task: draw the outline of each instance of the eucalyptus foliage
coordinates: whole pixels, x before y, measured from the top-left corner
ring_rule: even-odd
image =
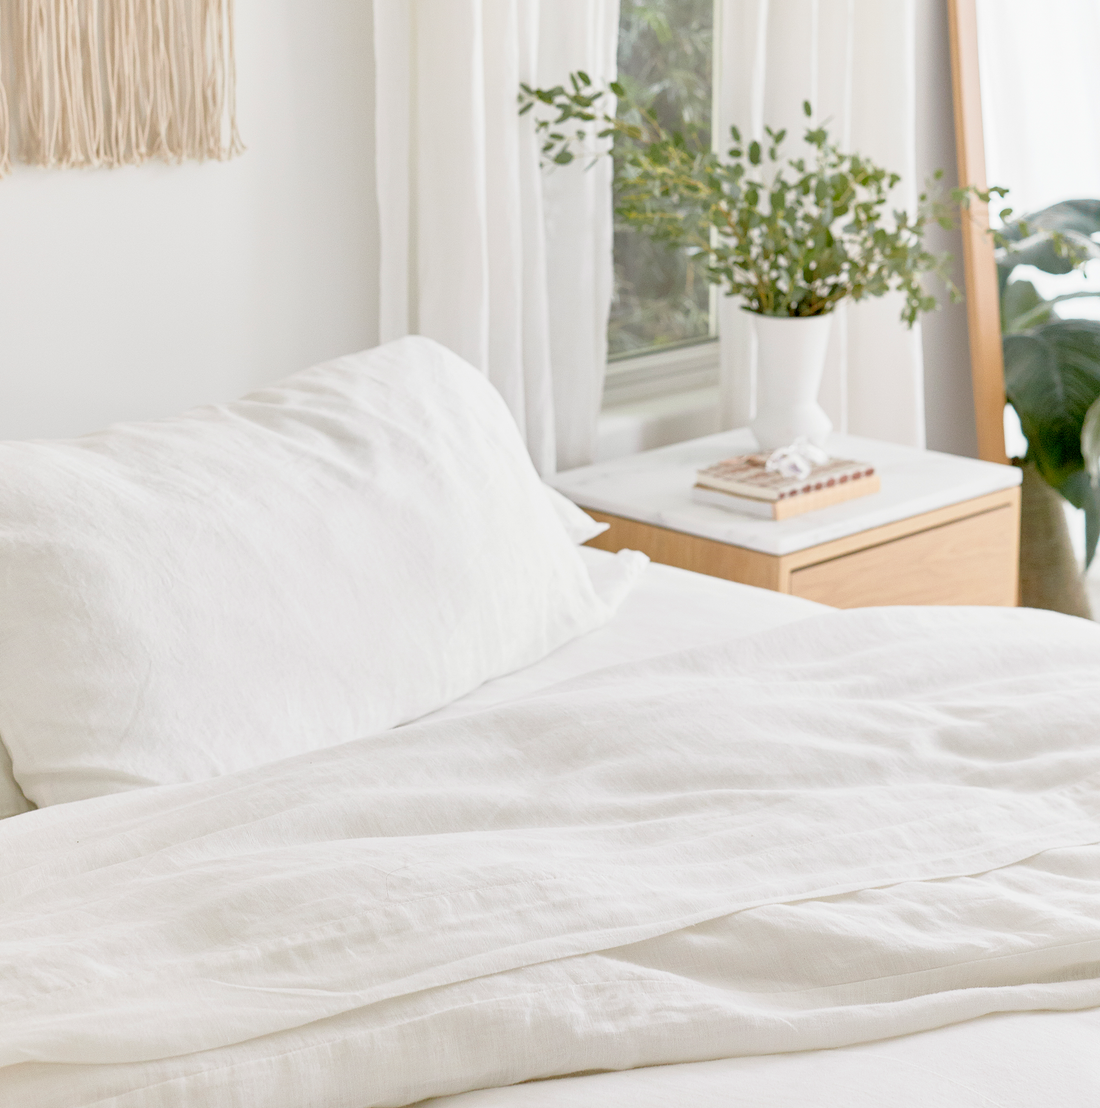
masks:
[[[997,261],[1000,286],[1006,393],[1018,416],[1029,445],[1024,461],[1033,463],[1046,481],[1086,515],[1086,559],[1091,564],[1100,533],[1100,320],[1062,318],[1056,314],[1056,305],[1075,299],[1100,296],[1100,291],[1073,291],[1046,300],[1030,280],[1013,275],[1017,267],[1028,265],[1051,274],[1066,274],[1100,255],[1094,236],[1100,236],[1100,199],[1063,201],[1036,213],[1012,220],[1010,210],[1001,213],[1007,224],[997,235]]]
[[[910,326],[937,303],[921,284],[925,274],[938,274],[954,300],[960,296],[947,275],[949,256],[933,254],[924,247],[924,234],[932,222],[951,227],[950,209],[924,192],[915,216],[903,211],[887,212],[888,195],[901,178],[860,155],[841,153],[822,126],[807,126],[804,136],[808,156],[788,158],[782,152],[787,133],[766,128],[767,142],[745,141],[737,128],[730,129],[732,143],[723,156],[712,150],[700,127],[669,131],[653,113],[630,102],[625,87],[615,82],[609,90],[620,99],[620,111],[612,117],[599,107],[608,93],[595,88],[586,73],[571,74],[568,85],[544,90],[521,86],[521,114],[541,105],[556,114],[538,118],[545,160],[563,166],[581,155],[593,156],[592,132],[597,142],[613,139],[616,152],[616,212],[621,221],[669,247],[679,247],[706,260],[707,280],[741,299],[748,310],[771,316],[805,317],[830,313],[844,299],[860,300],[898,290],[903,295],[902,319]],[[803,108],[808,119],[813,113],[808,101]],[[953,199],[963,201],[968,194],[957,191]]]

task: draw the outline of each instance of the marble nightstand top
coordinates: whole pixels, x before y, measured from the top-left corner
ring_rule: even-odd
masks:
[[[826,444],[829,454],[873,463],[881,478],[881,492],[781,521],[764,520],[694,502],[689,498],[696,470],[724,458],[753,451],[756,445],[748,428],[713,435],[557,474],[548,482],[583,507],[773,555],[788,554],[1021,484],[1019,468],[834,433]]]

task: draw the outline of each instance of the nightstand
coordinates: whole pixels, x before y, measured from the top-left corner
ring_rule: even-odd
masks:
[[[832,435],[826,447],[832,455],[873,462],[881,478],[881,492],[781,521],[763,520],[693,502],[689,496],[696,470],[724,458],[756,449],[751,433],[743,428],[557,474],[550,483],[611,528],[588,545],[614,551],[626,547],[643,551],[656,561],[845,608],[897,604],[1017,605],[1021,473],[1016,468],[845,435]]]

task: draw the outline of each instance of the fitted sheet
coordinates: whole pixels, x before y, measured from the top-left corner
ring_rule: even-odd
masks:
[[[1082,1011],[1001,1013],[893,1039],[824,1050],[743,1057],[552,1079],[424,1101],[425,1108],[667,1108],[672,1104],[704,1108],[977,1108],[1096,1108],[1100,1103],[1100,1009]],[[607,664],[715,642],[798,620],[824,610],[821,605],[652,563],[610,625],[562,649],[529,670],[492,682],[443,711],[458,714],[481,702],[494,704]],[[611,563],[612,555],[586,548],[583,552],[594,576]]]
[[[555,1079],[422,1101],[423,1108],[868,1108],[1095,1108],[1100,1102],[1100,1009],[1081,1011],[1000,1014],[898,1038],[835,1049],[716,1060]]]
[[[512,701],[571,679],[613,665],[652,658],[672,652],[719,643],[774,628],[831,610],[823,604],[650,562],[622,600],[613,619],[604,626],[561,647],[536,664],[492,681],[422,719],[432,721],[466,714]],[[599,595],[605,596],[621,587],[622,576],[615,554],[581,546],[580,551]]]

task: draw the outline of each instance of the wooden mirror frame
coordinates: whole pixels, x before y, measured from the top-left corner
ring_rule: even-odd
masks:
[[[989,223],[988,206],[975,200],[962,214],[961,224],[972,383],[979,455],[980,459],[1007,464],[1004,434],[1005,392],[998,281],[993,242],[988,233]],[[976,0],[948,0],[958,184],[987,189],[979,62]]]

